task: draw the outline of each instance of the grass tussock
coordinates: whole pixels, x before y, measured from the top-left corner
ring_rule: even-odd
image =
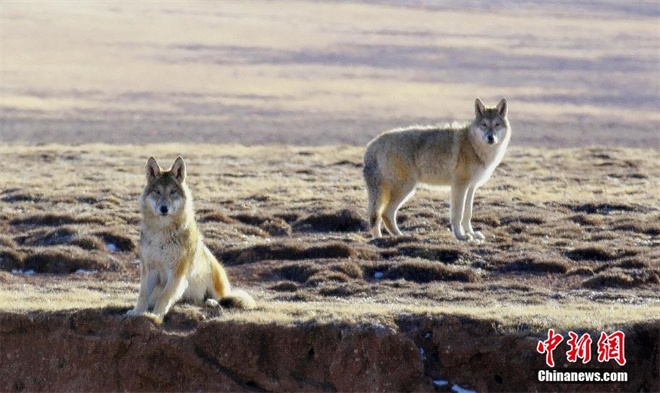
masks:
[[[251,247],[231,249],[220,253],[219,258],[227,265],[239,265],[249,263],[253,263],[265,260],[294,260],[317,259],[346,258],[353,258],[357,256],[357,252],[349,246],[343,243],[330,243],[307,246],[293,243],[282,243],[274,244],[270,244],[256,245]]]
[[[106,251],[107,249],[106,245],[104,241],[95,236],[87,235],[85,236],[81,236],[71,240],[70,245],[76,246],[84,250],[88,250],[89,251],[93,250],[102,251]]]
[[[10,225],[22,226],[20,225],[33,226],[59,226],[69,224],[88,224],[90,223],[101,224],[105,223],[101,219],[90,216],[76,216],[70,213],[37,213],[19,217],[10,221]]]
[[[109,230],[99,231],[94,233],[94,235],[100,238],[107,244],[109,248],[112,248],[120,252],[134,252],[137,250],[137,246],[136,242],[133,237],[128,235],[124,233],[118,229],[107,229]]]
[[[429,260],[438,261],[445,263],[454,263],[465,256],[464,252],[458,248],[454,247],[446,247],[429,245],[407,244],[401,244],[397,250],[400,255],[404,256],[427,259]]]
[[[11,249],[19,247],[18,246],[18,244],[10,237],[9,236],[0,234],[0,247],[11,248]]]
[[[319,272],[321,270],[318,268],[313,266],[301,264],[290,264],[283,267],[279,268],[275,270],[275,274],[283,279],[294,282],[300,283],[304,283],[311,277]]]
[[[74,273],[81,269],[89,271],[118,271],[122,269],[122,265],[115,259],[106,254],[92,251],[84,251],[77,247],[63,246],[57,246],[40,250],[26,257],[24,261],[24,269],[29,270],[33,270],[37,273],[64,274]]]
[[[292,227],[283,218],[260,214],[243,214],[232,215],[232,218],[244,224],[256,227],[272,236],[287,236],[291,235]]]
[[[607,215],[612,213],[619,212],[631,212],[635,211],[635,207],[631,205],[618,203],[586,203],[573,207],[573,211],[578,213],[597,214]]]
[[[198,221],[201,223],[215,222],[216,223],[232,224],[238,222],[220,211],[214,211],[209,213],[203,214]]]
[[[23,252],[10,248],[0,247],[0,270],[8,271],[10,272],[15,269],[22,270],[24,263],[25,255]]]
[[[573,215],[567,218],[571,221],[582,226],[593,226],[598,227],[604,225],[604,220],[599,215],[591,214],[586,214],[582,213],[582,214]]]
[[[618,270],[603,272],[598,274],[582,282],[582,287],[593,289],[616,288],[633,288],[648,285],[655,285],[660,284],[660,277],[658,272],[649,271],[641,272],[626,272],[616,269]]]
[[[632,232],[641,234],[645,234],[651,236],[656,236],[660,235],[660,222],[656,221],[642,221],[630,219],[618,221],[613,225],[613,230]]]
[[[359,232],[367,230],[367,222],[356,210],[348,209],[343,209],[332,213],[327,213],[313,214],[306,217],[295,222],[293,226],[294,230],[304,232]]]
[[[612,250],[601,246],[586,246],[584,247],[577,247],[572,250],[565,252],[565,256],[570,259],[577,261],[610,261],[616,259],[617,257],[616,253]]]
[[[281,281],[277,283],[268,287],[268,289],[279,292],[295,292],[299,289],[299,284],[295,282],[291,281]]]
[[[570,262],[557,256],[554,256],[542,253],[531,253],[501,267],[500,270],[506,272],[548,273],[554,273],[563,274],[569,271],[572,266]]]
[[[30,231],[25,235],[19,238],[20,243],[25,246],[35,246],[44,247],[56,245],[65,245],[71,243],[73,239],[79,235],[79,229],[71,226],[63,226],[65,227],[47,228],[41,228]]]
[[[479,281],[479,277],[475,272],[470,269],[457,267],[421,260],[408,260],[401,262],[397,262],[384,266],[379,266],[376,270],[382,272],[384,280],[397,280],[401,279],[418,283],[427,283],[435,281],[448,281],[475,282]],[[375,276],[374,272],[370,271],[372,277]]]

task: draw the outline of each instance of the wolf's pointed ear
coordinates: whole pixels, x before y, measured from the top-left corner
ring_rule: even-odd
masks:
[[[506,117],[508,113],[508,106],[506,98],[502,98],[502,99],[498,104],[496,108],[496,109],[501,117]]]
[[[478,117],[483,117],[485,113],[485,107],[482,101],[478,98],[476,98],[475,103],[475,116]]]
[[[148,181],[150,181],[154,179],[161,174],[161,169],[159,165],[154,157],[150,157],[146,165],[146,176]]]
[[[185,180],[186,176],[186,166],[184,161],[182,157],[180,155],[175,161],[171,169],[172,173],[179,182],[183,182]]]

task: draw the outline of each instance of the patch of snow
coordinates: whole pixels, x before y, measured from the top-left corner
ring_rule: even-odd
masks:
[[[19,269],[13,269],[12,272],[12,274],[19,274],[30,275],[34,275],[35,273],[36,272],[32,269],[24,271]]]
[[[208,307],[216,308],[219,307],[219,304],[217,300],[210,298],[205,301],[205,305]]]
[[[77,270],[76,270],[75,274],[94,274],[98,273],[98,270],[91,270],[79,269]]]
[[[426,357],[425,352],[423,348],[420,348],[420,354],[423,361],[426,361]]]
[[[384,277],[384,273],[379,271],[376,271],[374,274],[374,278],[379,279],[383,278]]]
[[[431,333],[426,333],[424,336],[425,339],[429,339],[431,337]]]
[[[433,379],[433,384],[437,386],[445,386],[449,384],[450,383],[446,380],[438,379],[434,380]]]
[[[476,393],[476,392],[471,390],[465,389],[459,386],[454,384],[452,387],[452,390],[458,393]]]
[[[107,243],[106,246],[109,251],[114,253],[115,252],[119,251],[118,250],[116,245],[112,243]]]

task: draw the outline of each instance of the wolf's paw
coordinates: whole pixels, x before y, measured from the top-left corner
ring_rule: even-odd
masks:
[[[143,315],[151,320],[155,323],[159,325],[162,324],[164,316],[157,315],[152,313],[145,313],[141,315]]]
[[[472,240],[473,240],[480,243],[487,237],[482,233],[480,232],[482,231],[478,231],[470,233],[470,236],[472,236]]]
[[[144,312],[139,310],[135,308],[126,312],[125,316],[136,316],[144,314]]]
[[[485,237],[481,231],[476,231],[472,233],[472,237],[476,240],[481,241],[485,240]]]
[[[457,240],[464,241],[468,241],[473,239],[472,235],[466,233],[460,234],[462,233],[454,233],[454,237],[455,236]]]

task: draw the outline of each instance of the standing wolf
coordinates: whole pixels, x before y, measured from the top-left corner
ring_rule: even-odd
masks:
[[[244,291],[232,291],[227,275],[223,267],[205,245],[195,220],[191,194],[186,182],[186,167],[182,158],[178,157],[170,170],[164,172],[152,156],[146,164],[147,184],[140,199],[141,221],[141,231],[139,244],[141,264],[141,281],[137,304],[127,315],[136,315],[147,314],[159,323],[175,302],[182,298],[198,303],[202,302],[206,296],[215,300],[224,300],[238,307],[249,309],[254,307],[255,301]],[[148,314],[147,310],[153,308],[153,314]]]
[[[371,231],[374,237],[381,237],[381,220],[391,235],[402,235],[396,223],[396,214],[401,205],[411,196],[419,183],[434,186],[451,186],[451,225],[454,236],[460,240],[484,240],[484,234],[474,231],[471,225],[472,209],[475,190],[487,181],[504,156],[511,135],[506,98],[502,99],[495,108],[486,108],[478,97],[475,102],[475,119],[468,125],[461,127],[412,127],[385,132],[371,141],[367,147],[364,158],[364,176],[368,192],[368,214]]]

